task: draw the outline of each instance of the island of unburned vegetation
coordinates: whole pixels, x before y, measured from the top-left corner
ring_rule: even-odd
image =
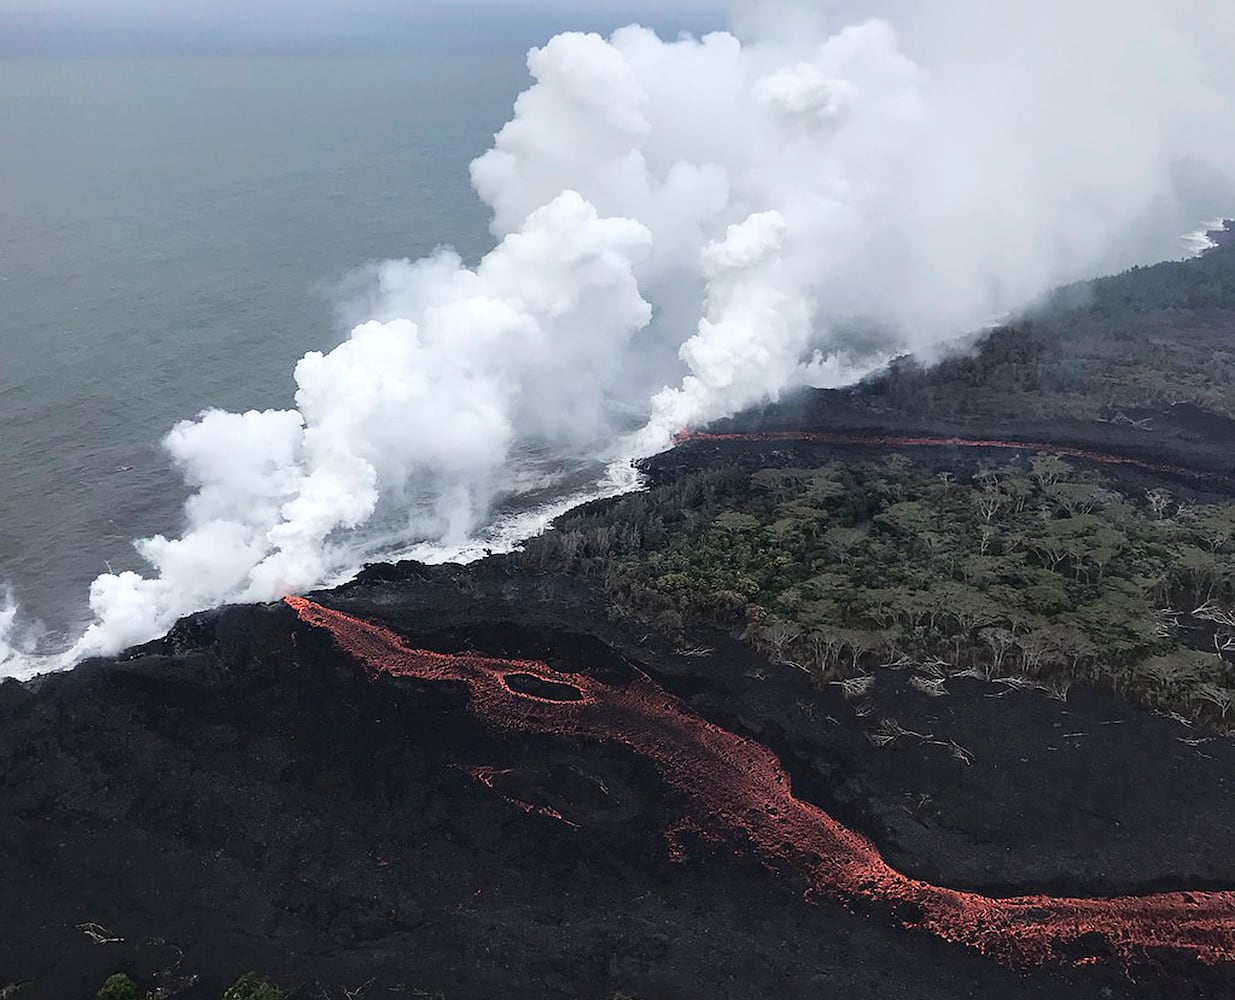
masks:
[[[1073,684],[1092,685],[1223,730],[1235,698],[1235,505],[1186,502],[1162,487],[1130,495],[1098,470],[1077,468],[1054,454],[1027,455],[1023,461],[958,472],[922,470],[901,454],[875,461],[835,462],[813,468],[730,469],[689,474],[617,502],[571,515],[525,549],[525,566],[581,573],[601,583],[613,613],[657,628],[685,643],[699,627],[734,629],[775,665],[795,669],[858,698],[882,669],[907,670],[923,693],[943,695],[949,678],[972,676],[1016,688],[1034,687],[1064,700]]]

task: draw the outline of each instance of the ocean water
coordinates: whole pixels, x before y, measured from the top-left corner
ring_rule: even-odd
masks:
[[[142,568],[130,540],[159,532],[178,535],[186,489],[158,443],[175,422],[212,406],[235,410],[289,406],[294,362],[306,351],[337,345],[347,332],[337,309],[348,274],[371,260],[421,256],[447,243],[472,262],[490,247],[487,213],[469,187],[467,164],[490,145],[527,78],[522,58],[459,57],[432,58],[186,58],[171,60],[0,60],[0,609],[5,585],[14,588],[25,620],[43,623],[43,648],[61,648],[88,621],[88,584],[100,571]]]

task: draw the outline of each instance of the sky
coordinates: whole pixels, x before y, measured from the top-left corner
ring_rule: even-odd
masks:
[[[724,26],[728,0],[635,0],[631,2],[560,0],[197,0],[0,0],[0,53],[14,54],[139,52],[362,51],[377,49],[412,50],[523,50],[564,29],[607,31],[636,20],[670,35],[682,30],[701,31]]]

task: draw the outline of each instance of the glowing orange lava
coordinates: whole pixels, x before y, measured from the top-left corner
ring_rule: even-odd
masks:
[[[939,887],[907,877],[888,866],[872,843],[843,826],[818,807],[794,797],[786,771],[770,749],[702,719],[643,675],[626,686],[609,685],[583,674],[562,674],[543,663],[490,658],[472,653],[452,655],[412,649],[392,630],[296,597],[286,599],[304,623],[330,631],[339,648],[377,674],[466,684],[470,691],[469,712],[496,730],[550,734],[623,744],[653,762],[666,782],[691,803],[691,824],[712,832],[738,834],[770,867],[796,869],[810,882],[809,895],[851,903],[883,904],[904,925],[972,948],[1010,964],[1025,966],[1063,960],[1083,965],[1113,956],[1129,962],[1150,949],[1168,949],[1192,955],[1208,964],[1235,961],[1235,892],[1180,892],[1111,899],[1060,898],[1033,896],[999,899]],[[506,680],[515,673],[578,691],[578,699],[555,701],[518,692]],[[492,782],[493,772],[482,768],[475,777]]]
[[[1156,464],[1120,455],[1053,443],[922,436],[918,437],[832,432],[779,431],[743,433],[715,433],[687,430],[674,434],[673,443],[703,442],[794,443],[881,447],[949,447],[1043,452],[1110,465],[1125,465],[1155,472],[1209,479],[1207,474],[1180,467]]]
[[[472,767],[466,771],[472,778],[524,812],[530,814],[536,814],[551,818],[577,829],[578,825],[568,820],[557,810],[546,806],[537,806],[501,792],[496,786],[496,779],[512,774],[511,769],[502,770],[489,766]]]

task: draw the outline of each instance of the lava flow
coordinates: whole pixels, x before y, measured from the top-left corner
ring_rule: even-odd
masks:
[[[1208,964],[1235,961],[1235,892],[1181,892],[1108,899],[1060,898],[1033,896],[1000,899],[938,887],[892,870],[870,841],[840,824],[820,808],[795,797],[781,761],[766,747],[707,722],[643,675],[625,686],[609,685],[583,674],[564,674],[543,663],[490,658],[474,653],[451,655],[412,649],[392,630],[294,596],[286,600],[304,623],[330,631],[339,648],[378,674],[466,684],[470,691],[469,712],[495,729],[621,743],[653,762],[666,782],[690,803],[694,825],[744,839],[766,864],[777,869],[794,868],[810,882],[809,895],[886,907],[902,924],[972,948],[1010,964],[1025,966],[1061,960],[1084,965],[1116,956],[1127,962],[1159,948],[1189,954]],[[550,690],[568,689],[579,696],[557,701],[518,690],[507,681],[512,676],[534,678]]]
[[[975,439],[958,437],[904,436],[833,432],[778,431],[741,433],[716,433],[686,430],[673,435],[674,445],[692,442],[786,443],[820,444],[842,446],[897,447],[948,447],[1042,452],[1109,465],[1124,465],[1159,473],[1208,479],[1207,474],[1180,467],[1156,464],[1120,455],[1100,452],[1072,446],[1040,442]]]
[[[505,794],[496,787],[496,780],[514,773],[510,770],[502,770],[489,766],[481,766],[465,770],[472,778],[525,813],[542,815],[575,828],[579,825],[568,820],[557,810],[547,806],[538,806],[521,799]]]

